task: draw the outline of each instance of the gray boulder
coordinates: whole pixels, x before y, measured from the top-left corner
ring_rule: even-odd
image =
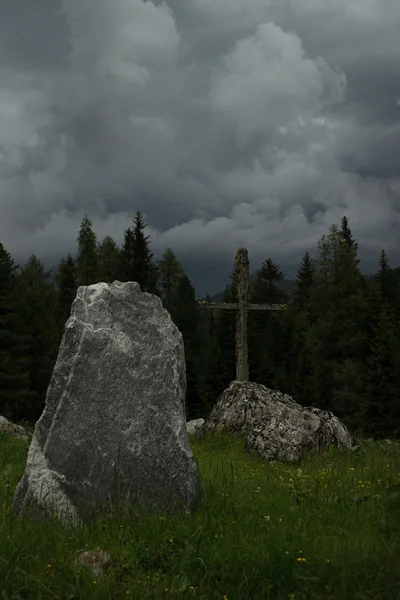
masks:
[[[26,430],[21,426],[11,422],[7,420],[4,416],[0,416],[0,432],[4,432],[13,437],[18,439],[22,439],[25,441],[30,441],[32,438],[32,434],[27,430]]]
[[[265,462],[278,461],[296,463],[309,454],[327,449],[331,443],[342,451],[351,448],[354,440],[347,429],[332,412],[310,407],[304,407],[297,403],[289,396],[278,391],[271,390],[262,385],[251,382],[233,381],[221,395],[213,409],[208,420],[201,429],[201,434],[211,430],[224,431],[245,437],[245,448],[247,452],[258,455]]]
[[[82,552],[74,559],[73,564],[78,567],[82,566],[90,570],[92,574],[92,576],[98,579],[102,577],[113,568],[114,562],[110,554],[97,547],[97,550],[93,550]]]
[[[79,287],[65,329],[47,392],[45,409],[36,425],[28,454],[26,469],[14,495],[14,509],[17,515],[24,513],[54,514],[60,518],[80,522],[84,515],[96,516],[98,509],[112,502],[129,509],[139,500],[143,509],[154,507],[164,510],[174,507],[185,511],[195,506],[203,495],[204,487],[188,442],[185,414],[186,375],[183,339],[158,297],[141,291],[138,283],[114,281],[111,285],[104,283]]]
[[[200,419],[196,419],[189,421],[186,423],[187,433],[190,434],[194,433],[201,428],[205,421],[203,418],[198,418]]]

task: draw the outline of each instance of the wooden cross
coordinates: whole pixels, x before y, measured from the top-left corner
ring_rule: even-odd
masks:
[[[236,380],[243,381],[249,381],[247,330],[248,310],[259,310],[278,311],[287,309],[287,305],[271,304],[253,304],[249,303],[249,266],[248,253],[246,248],[241,248],[237,251],[235,261],[236,265],[237,287],[237,293],[238,303],[215,303],[203,301],[198,301],[197,308],[208,309],[237,310],[236,319]]]

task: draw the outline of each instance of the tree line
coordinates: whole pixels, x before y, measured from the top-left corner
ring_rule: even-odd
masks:
[[[307,251],[301,260],[293,293],[290,299],[279,284],[285,277],[279,265],[267,257],[250,285],[250,301],[257,303],[288,303],[289,310],[281,312],[249,312],[249,360],[250,380],[287,393],[301,404],[331,411],[348,426],[351,431],[376,438],[398,438],[400,433],[400,283],[399,270],[391,268],[385,250],[381,251],[375,277],[365,279],[359,269],[358,246],[352,234],[347,217],[343,217],[340,226],[334,225],[318,242],[314,259]],[[137,281],[142,290],[158,295],[184,338],[187,378],[186,419],[207,418],[219,395],[235,377],[235,311],[199,311],[193,286],[172,249],[168,248],[158,262],[154,260],[149,236],[145,236],[146,223],[141,212],[136,211],[132,227],[125,231],[121,248],[108,235],[99,243],[87,213],[83,217],[77,239],[78,248],[76,259],[70,254],[59,263],[59,275],[52,282],[39,258],[32,254],[23,268],[18,266],[0,242],[0,414],[11,420],[35,422],[44,410],[46,393],[64,330],[78,286],[100,282]],[[236,274],[233,266],[229,284],[224,291],[223,302],[236,302]]]

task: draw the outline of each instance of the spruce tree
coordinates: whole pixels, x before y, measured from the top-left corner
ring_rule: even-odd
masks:
[[[157,287],[159,276],[159,272],[158,267],[153,260],[153,255],[150,249],[149,240],[150,236],[145,236],[144,231],[146,224],[141,212],[136,210],[133,229],[129,227],[124,233],[124,242],[119,253],[119,277],[121,281],[132,281],[137,282],[140,286],[141,290],[155,294],[160,295]]]
[[[21,318],[22,308],[22,299],[17,284],[17,272],[19,268],[1,243],[0,244],[0,415],[12,420],[20,420],[19,413],[19,406],[29,403],[32,397],[29,385],[29,375],[31,335],[25,332],[24,324]]]
[[[131,277],[133,281],[135,281],[139,284],[142,291],[151,291],[149,288],[149,278],[154,268],[153,265],[153,254],[150,249],[149,236],[144,236],[144,230],[146,226],[146,223],[143,216],[140,211],[137,211],[135,215],[132,243],[132,250],[133,260]]]
[[[382,249],[380,254],[379,261],[379,270],[375,278],[382,285],[383,281],[387,275],[390,271],[390,268],[388,258],[385,251]]]
[[[201,310],[199,314],[200,319],[203,323],[204,338],[199,358],[199,387],[202,400],[203,412],[202,417],[207,418],[219,396],[232,380],[229,374],[221,347],[219,342],[218,331],[218,327],[216,324],[216,314],[214,310],[205,311]],[[205,298],[205,302],[212,302],[208,293]],[[235,331],[231,336],[230,343],[234,342]],[[220,314],[224,312],[228,313],[230,311],[221,311]],[[234,352],[234,345],[231,350]],[[220,328],[219,333],[223,332]]]
[[[225,362],[224,381],[224,390],[236,377],[236,352],[235,348],[236,330],[236,311],[223,310],[216,311],[213,324],[215,331],[215,335],[222,353]],[[222,300],[223,303],[234,303],[238,301],[236,284],[237,274],[236,263],[234,263],[232,271],[230,275],[230,282],[225,288]]]
[[[305,406],[310,405],[314,400],[313,362],[307,343],[312,343],[312,324],[308,310],[294,310],[288,313],[293,318],[292,337],[292,344],[290,352],[290,365],[291,383],[288,387],[288,393],[294,397],[296,401]]]
[[[135,281],[132,277],[133,273],[134,255],[134,249],[133,244],[134,234],[131,228],[129,228],[124,231],[124,241],[122,245],[121,249],[119,253],[118,265],[119,265],[118,269],[119,273],[118,279],[122,282]]]
[[[288,393],[294,396],[299,403],[306,405],[310,394],[310,377],[312,372],[309,353],[306,349],[306,341],[308,331],[313,321],[313,312],[310,305],[311,299],[316,283],[316,271],[315,262],[307,251],[302,260],[297,275],[293,295],[292,309],[285,314],[286,320],[290,322],[289,329],[291,346],[287,350],[288,361],[287,372],[288,386],[287,384]]]
[[[215,403],[222,392],[227,386],[228,375],[223,354],[216,336],[212,332],[203,342],[198,358],[198,389],[201,400],[200,408],[198,412],[198,418],[201,417],[207,419]]]
[[[363,428],[366,433],[374,438],[397,438],[400,434],[400,407],[399,403],[400,379],[400,338],[394,313],[384,300],[380,309],[377,323],[369,343],[370,354],[367,359],[368,368],[365,384],[365,394],[361,412]]]
[[[10,254],[7,252],[2,243],[0,243],[0,295],[2,296],[8,292],[13,282],[15,282],[17,275],[17,270],[19,269],[19,265],[16,265]]]
[[[386,254],[383,250],[380,256],[378,273],[371,281],[368,291],[368,316],[366,329],[368,344],[367,368],[365,373],[364,390],[361,401],[362,427],[366,434],[376,438],[399,436],[400,431],[400,417],[397,405],[398,392],[400,388],[400,345],[399,322],[396,303],[396,283],[393,279],[394,272],[390,267]]]
[[[248,319],[249,359],[249,375],[251,380],[269,387],[277,388],[282,382],[283,372],[286,368],[282,367],[278,375],[279,363],[285,360],[284,354],[286,343],[283,332],[284,327],[280,313],[276,314],[272,312],[250,311]],[[252,303],[287,304],[288,296],[278,284],[284,277],[282,270],[272,259],[268,258],[262,265],[261,269],[256,272],[256,276],[251,290],[250,297]]]
[[[200,321],[202,325],[202,329],[207,337],[212,337],[216,335],[215,316],[215,312],[211,309],[207,311],[201,310],[199,314]],[[205,298],[199,300],[204,300],[209,303],[212,303],[211,298],[208,293]]]
[[[159,277],[159,285],[162,301],[163,299],[163,305],[168,309],[171,305],[172,298],[177,289],[180,278],[184,275],[184,270],[173,251],[169,248],[167,248],[163,255],[161,260],[158,261]]]
[[[59,265],[59,273],[56,279],[58,290],[58,296],[56,312],[56,317],[59,335],[59,340],[61,341],[64,331],[65,325],[70,316],[72,303],[75,300],[78,287],[76,263],[70,253],[68,253],[67,259],[62,259]]]
[[[348,217],[344,216],[341,221],[341,234],[343,239],[348,246],[348,247],[352,249],[356,256],[358,252],[358,245],[353,237],[352,232],[349,226],[348,221]],[[358,265],[360,261],[356,259]]]
[[[268,258],[263,264],[260,270],[257,271],[256,276],[251,293],[252,301],[263,303],[282,303],[287,301],[287,296],[278,283],[284,278],[284,274],[278,265]]]
[[[118,273],[119,261],[119,251],[116,243],[111,236],[107,235],[100,244],[98,242],[97,249],[98,273],[98,280],[109,284],[118,279],[119,271]]]
[[[353,426],[357,418],[358,403],[362,387],[362,378],[365,365],[366,350],[365,327],[367,308],[364,292],[363,279],[358,267],[356,244],[349,245],[336,225],[332,225],[328,236],[322,236],[318,244],[318,255],[316,263],[316,281],[310,300],[309,307],[312,317],[312,324],[308,331],[305,351],[309,353],[312,365],[313,401],[318,408],[331,410],[340,418],[347,419],[347,424]]]
[[[379,261],[379,269],[375,279],[378,283],[383,300],[389,304],[399,319],[400,316],[400,282],[394,270],[390,268],[388,258],[384,250],[381,250]]]
[[[53,286],[49,281],[50,272],[45,272],[42,263],[35,255],[31,255],[18,278],[18,285],[23,303],[23,308],[21,314],[21,320],[24,324],[25,331],[30,337],[31,341],[29,351],[30,360],[29,371],[31,397],[28,404],[18,406],[19,414],[29,421],[36,421],[40,416],[44,408],[47,389],[58,352],[58,331],[56,319],[56,293]]]
[[[152,260],[150,267],[149,274],[147,280],[147,292],[153,294],[161,298],[161,292],[159,288],[159,282],[160,274],[158,266],[156,262]]]
[[[209,325],[208,332],[210,337],[212,337],[216,335],[215,322],[215,317],[212,310],[210,311],[209,320]],[[208,293],[205,298],[206,302],[211,302],[211,298]]]
[[[199,418],[203,410],[201,394],[199,383],[200,379],[198,357],[202,344],[202,337],[199,325],[200,321],[195,295],[195,291],[185,273],[180,279],[176,290],[171,301],[171,306],[170,313],[173,321],[182,334],[184,342],[186,363],[187,389],[186,402],[187,420]]]
[[[92,223],[86,212],[81,224],[79,234],[77,239],[78,243],[78,252],[76,261],[77,267],[77,277],[79,286],[87,286],[98,282],[98,271],[97,250],[96,235],[92,229]]]
[[[293,294],[293,304],[295,309],[301,310],[306,308],[310,298],[310,294],[316,280],[315,265],[308,252],[306,252],[301,262],[296,278],[295,286]]]

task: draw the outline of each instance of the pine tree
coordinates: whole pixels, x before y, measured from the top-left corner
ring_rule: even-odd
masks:
[[[310,293],[316,281],[315,269],[315,265],[308,252],[306,252],[301,262],[296,278],[295,286],[293,294],[293,304],[295,309],[300,310],[305,309],[310,299]]]
[[[359,272],[356,245],[350,246],[344,239],[342,233],[337,226],[333,225],[328,236],[322,236],[318,244],[318,257],[316,263],[316,282],[311,295],[309,307],[312,317],[312,324],[308,331],[305,351],[309,353],[312,366],[313,394],[313,403],[319,408],[331,410],[340,418],[347,419],[347,423],[353,425],[357,419],[358,403],[362,387],[362,379],[366,354],[365,324],[367,311],[362,274]]]
[[[307,334],[313,321],[313,312],[310,305],[311,299],[316,283],[316,270],[315,263],[307,251],[302,260],[297,274],[293,296],[292,308],[285,316],[290,323],[289,327],[290,345],[287,349],[287,378],[288,382],[287,387],[289,393],[294,396],[299,403],[306,405],[310,396],[310,379],[312,372],[309,353],[306,347]]]
[[[171,301],[171,306],[170,313],[173,321],[182,334],[185,348],[187,387],[186,404],[187,420],[198,418],[201,414],[203,410],[201,394],[199,387],[199,382],[200,378],[199,374],[198,355],[203,342],[199,325],[200,323],[199,313],[195,296],[195,291],[187,276],[183,275],[180,279],[176,290]]]
[[[169,248],[167,248],[158,264],[159,272],[159,281],[160,291],[164,306],[168,309],[171,305],[171,301],[175,292],[176,292],[180,278],[184,275],[184,270],[173,251]]]
[[[235,311],[222,310],[215,313],[214,321],[213,325],[215,330],[215,335],[222,353],[225,362],[224,381],[224,390],[236,377],[236,352],[235,348],[236,330],[236,318]],[[230,283],[225,288],[222,300],[223,303],[234,303],[238,301],[236,284],[237,276],[237,268],[235,261],[230,277]]]
[[[348,224],[348,218],[344,215],[341,222],[341,231],[342,237],[345,242],[348,246],[348,247],[352,249],[356,256],[358,252],[358,244],[354,239],[350,228]],[[358,265],[360,260],[356,259]]]
[[[144,231],[146,224],[144,219],[140,211],[137,211],[135,215],[132,244],[133,256],[132,275],[132,280],[138,282],[142,291],[149,291],[149,277],[152,271],[153,260],[153,255],[150,249],[149,240],[150,236],[145,236]]]
[[[15,264],[9,253],[0,242],[0,414],[8,419],[19,420],[18,406],[29,402],[32,397],[29,387],[29,370],[30,358],[29,353],[31,338],[24,330],[24,325],[21,321],[21,297],[17,285],[17,278],[19,266]]]
[[[59,336],[60,342],[64,332],[65,325],[70,316],[72,303],[75,300],[78,287],[76,263],[69,252],[67,258],[68,259],[62,259],[59,265],[59,274],[56,278],[58,289],[58,296],[56,312],[56,318],[58,326]]]
[[[79,234],[77,239],[78,243],[78,253],[76,261],[77,265],[77,277],[79,286],[87,286],[98,282],[98,271],[96,235],[92,229],[92,223],[86,212],[81,224]]]
[[[224,358],[216,336],[211,333],[204,341],[198,359],[198,389],[201,400],[201,407],[198,412],[198,418],[203,418],[207,419],[213,407],[219,396],[226,387],[228,376]]]
[[[134,221],[134,228],[128,228],[124,233],[124,242],[119,253],[119,279],[122,281],[133,281],[138,283],[142,291],[149,292],[161,296],[157,286],[159,277],[159,271],[158,267],[153,260],[153,255],[150,249],[149,240],[150,236],[145,236],[144,231],[146,224],[140,211],[136,211]]]
[[[156,262],[152,260],[150,267],[149,274],[147,280],[147,292],[153,294],[161,298],[161,292],[159,288],[159,284],[160,274],[159,268]]]
[[[251,294],[253,302],[257,302],[262,303],[266,302],[271,303],[284,303],[288,298],[284,291],[280,288],[279,283],[284,277],[284,275],[280,267],[269,258],[268,258],[263,264],[260,270],[257,271]]]
[[[376,438],[398,436],[400,432],[400,415],[397,407],[400,388],[400,345],[399,322],[396,303],[396,287],[397,283],[393,278],[395,271],[390,268],[386,254],[383,250],[380,256],[378,273],[371,281],[368,290],[368,316],[366,329],[368,345],[367,369],[365,373],[364,388],[364,393],[360,404],[364,431],[369,435]]]
[[[269,387],[278,387],[281,382],[285,369],[282,364],[281,374],[278,374],[278,365],[283,356],[286,343],[283,332],[283,323],[280,314],[266,313],[259,311],[251,311],[248,318],[249,360],[249,374],[251,380]],[[278,265],[269,258],[262,265],[261,269],[257,271],[250,295],[251,302],[258,303],[286,304],[288,296],[278,284],[284,278],[284,274]]]
[[[206,332],[207,336],[211,338],[216,336],[215,315],[213,310],[208,310],[208,315],[204,315],[204,325],[205,323],[204,331]],[[205,298],[205,302],[211,303],[211,298],[209,294],[207,294]],[[201,311],[200,313],[200,317],[201,319],[203,313]]]
[[[213,310],[205,311],[201,310],[199,314],[200,320],[204,325],[203,329],[204,339],[199,358],[199,389],[202,400],[203,412],[200,417],[207,418],[219,396],[232,380],[226,365],[222,349],[220,345],[219,338],[223,330],[220,323],[216,318],[216,314]],[[234,340],[235,332],[230,331],[230,342],[231,350],[234,355]],[[235,369],[235,358],[233,354],[232,359],[232,369]],[[208,293],[205,298],[205,302],[212,302]],[[218,314],[225,313],[229,313],[229,311],[222,311]]]
[[[365,331],[369,340],[373,338],[376,330],[381,313],[384,302],[379,282],[376,278],[373,278],[371,284],[368,289],[367,297],[367,307],[368,307]]]
[[[379,282],[381,286],[385,278],[390,271],[390,268],[388,258],[385,251],[382,249],[380,254],[379,263],[379,270],[375,278],[375,279],[379,281]]]
[[[292,336],[292,344],[290,352],[290,364],[291,386],[288,386],[288,393],[294,397],[296,401],[305,406],[310,405],[314,400],[315,394],[313,376],[313,364],[312,357],[307,346],[312,338],[312,324],[308,310],[295,310],[289,312],[293,319]]]
[[[132,279],[134,259],[134,248],[133,244],[134,234],[131,228],[127,228],[124,233],[124,241],[121,249],[119,253],[119,258],[118,262],[119,266],[118,270],[119,272],[119,276],[118,278],[121,282],[134,281],[136,280]]]
[[[10,254],[5,250],[4,245],[0,242],[0,294],[1,296],[5,295],[9,291],[11,284],[15,281],[16,277],[16,272],[19,268],[19,265],[16,265]]]
[[[388,258],[384,250],[382,250],[380,255],[379,264],[379,269],[375,279],[378,283],[382,297],[392,308],[397,316],[400,317],[400,282],[394,270],[390,268]]]
[[[370,341],[370,354],[367,359],[368,369],[365,384],[365,396],[361,413],[364,431],[374,438],[386,438],[393,437],[397,438],[400,434],[400,407],[399,403],[400,383],[400,338],[393,312],[383,299],[377,323]]]
[[[29,372],[31,397],[28,404],[18,406],[19,414],[29,421],[36,421],[40,416],[44,408],[47,389],[58,352],[58,332],[56,320],[56,292],[53,286],[49,281],[50,272],[45,272],[42,263],[35,255],[31,255],[21,272],[18,279],[18,285],[23,303],[23,309],[21,313],[21,320],[24,324],[25,332],[30,336],[31,342],[29,350],[30,359]]]
[[[98,243],[97,248],[98,274],[98,280],[109,284],[118,279],[119,255],[119,251],[116,242],[108,234],[101,243]]]

